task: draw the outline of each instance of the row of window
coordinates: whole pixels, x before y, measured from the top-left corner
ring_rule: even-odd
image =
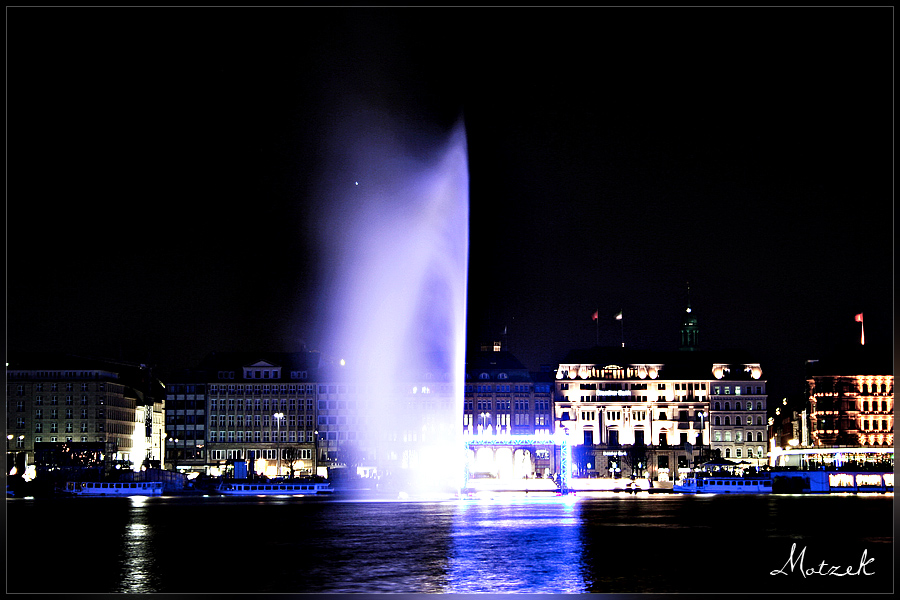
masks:
[[[467,398],[464,402],[464,410],[469,411],[473,410],[473,404],[479,410],[491,410],[496,407],[497,410],[509,410],[510,406],[514,406],[516,410],[520,410],[524,411],[529,410],[530,402],[528,399],[516,399],[512,405],[510,399],[499,399],[495,400],[485,399],[480,399],[476,402]],[[534,410],[539,411],[550,411],[550,403],[549,399],[534,399]]]
[[[41,392],[45,391],[45,384],[43,383],[33,383],[33,392]],[[49,383],[47,384],[48,391],[55,392],[61,391],[58,383]],[[64,391],[70,392],[75,391],[75,384],[71,383],[64,383]],[[17,395],[24,395],[25,391],[25,385],[17,385]],[[80,391],[89,391],[89,383],[80,383],[79,386]],[[105,391],[105,383],[99,383],[98,391]]]
[[[260,411],[279,410],[279,404],[282,411],[295,410],[299,409],[314,410],[314,400],[311,398],[303,400],[292,399],[281,399],[280,404],[278,400],[271,400],[271,409],[269,399],[246,399],[246,407],[247,411]],[[243,399],[221,399],[211,398],[209,401],[209,411],[223,410],[234,411],[244,411],[245,404]],[[327,401],[319,401],[319,408],[324,409],[328,408]],[[351,400],[351,408],[355,408],[355,402]],[[345,409],[346,404],[339,407]],[[339,406],[336,405],[331,408],[336,408]],[[343,404],[346,401],[339,401]]]
[[[732,395],[732,386],[728,385],[724,386],[714,385],[712,394],[717,395],[721,395],[724,389],[724,395]],[[734,395],[749,394],[754,394],[753,387],[751,386],[734,386]],[[755,395],[762,395],[762,386],[755,386]]]
[[[738,431],[727,430],[723,432],[718,430],[713,432],[715,442],[724,441],[728,442],[730,441],[741,442],[745,441],[743,432],[738,430]],[[754,432],[748,431],[746,434],[746,441],[750,442],[754,441]],[[755,432],[756,441],[764,441],[763,433],[759,431]],[[734,440],[732,440],[732,432],[734,435]]]
[[[247,450],[241,449],[225,449],[221,450],[210,450],[209,457],[212,460],[242,460],[245,455],[249,458],[251,456],[268,460],[276,460],[278,455],[278,449]],[[311,449],[299,449],[299,453],[296,456],[301,460],[311,460],[313,457]],[[290,460],[294,457],[292,449],[281,449],[282,457],[283,460]]]
[[[289,443],[301,443],[305,442],[310,443],[314,442],[315,431],[281,431],[279,436],[278,432],[262,431],[218,431],[212,430],[208,432],[208,441],[214,443],[236,442],[240,443],[245,441],[249,442],[272,443],[278,442]]]
[[[881,401],[881,406],[880,410],[883,412],[888,412],[888,401]],[[869,411],[869,401],[862,401],[862,411]],[[878,411],[878,401],[872,401],[871,406],[871,411]]]
[[[870,422],[867,418],[862,421],[862,429],[865,430],[873,429],[874,430],[878,430],[878,421],[872,419],[870,428]],[[887,420],[881,420],[881,430],[887,430],[889,429]]]
[[[314,394],[316,391],[316,384],[249,384],[245,385],[241,384],[223,385],[209,384],[209,395],[220,394],[232,394],[236,393],[240,394],[244,393],[245,389],[248,394],[254,392],[257,394]],[[321,389],[325,386],[319,386]]]
[[[490,413],[481,413],[476,416],[471,414],[463,414],[463,426],[466,428],[470,427],[477,421],[478,425],[482,427],[488,427],[495,421],[497,426],[508,426],[510,423],[510,415],[504,413],[493,415]],[[528,413],[517,413],[512,415],[514,424],[523,426],[530,425],[531,415]],[[549,414],[534,414],[534,425],[544,427],[550,425],[550,418]]]
[[[754,410],[753,406],[753,402],[748,401],[746,404],[746,408],[744,408],[741,402],[735,402],[734,406],[734,410],[745,410],[749,411]],[[716,401],[713,405],[713,410],[732,410],[730,402],[724,402],[724,409],[721,408],[720,402]],[[757,401],[755,410],[759,411],[764,410],[763,407],[762,402]]]
[[[38,395],[33,398],[33,404],[37,406],[44,406],[44,396]],[[52,406],[59,405],[59,396],[53,395],[48,398],[48,405]],[[74,396],[68,395],[64,398],[64,405],[71,406],[75,404],[73,397]],[[89,399],[87,395],[82,395],[78,403],[81,405],[89,405]],[[98,396],[96,399],[96,404],[101,405],[106,404],[106,396]],[[17,400],[16,406],[18,411],[24,411],[24,400]]]

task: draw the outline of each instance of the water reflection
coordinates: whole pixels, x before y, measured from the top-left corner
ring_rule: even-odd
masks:
[[[152,500],[148,497],[134,496],[129,498],[131,504],[129,513],[130,517],[123,534],[122,545],[122,558],[120,583],[117,592],[124,593],[146,593],[158,591],[155,570],[155,561],[153,546],[153,528],[148,517],[148,510],[147,503]]]
[[[583,560],[581,522],[574,497],[553,497],[544,498],[500,498],[476,501],[460,501],[453,517],[447,593],[581,593],[587,589]]]

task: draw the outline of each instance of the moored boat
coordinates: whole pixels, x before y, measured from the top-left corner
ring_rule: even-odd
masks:
[[[84,496],[152,496],[163,495],[163,482],[67,482],[62,491],[69,494]]]
[[[294,481],[276,482],[264,482],[232,481],[222,483],[216,488],[217,492],[224,495],[237,496],[282,495],[308,495],[330,493],[334,492],[329,482],[298,482]]]
[[[772,482],[771,477],[750,477],[711,475],[694,475],[674,483],[672,491],[676,493],[720,493],[743,494],[763,494],[772,492]]]

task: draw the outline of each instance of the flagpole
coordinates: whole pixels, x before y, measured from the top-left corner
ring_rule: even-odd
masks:
[[[599,303],[598,306],[596,314],[595,312],[596,318],[595,317],[596,324],[596,345],[599,346]]]

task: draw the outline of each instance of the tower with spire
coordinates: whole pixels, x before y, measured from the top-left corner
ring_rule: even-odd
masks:
[[[692,310],[690,299],[690,287],[688,283],[688,295],[687,304],[683,318],[681,329],[681,335],[679,349],[681,351],[695,351],[699,349],[699,330],[698,321]]]

